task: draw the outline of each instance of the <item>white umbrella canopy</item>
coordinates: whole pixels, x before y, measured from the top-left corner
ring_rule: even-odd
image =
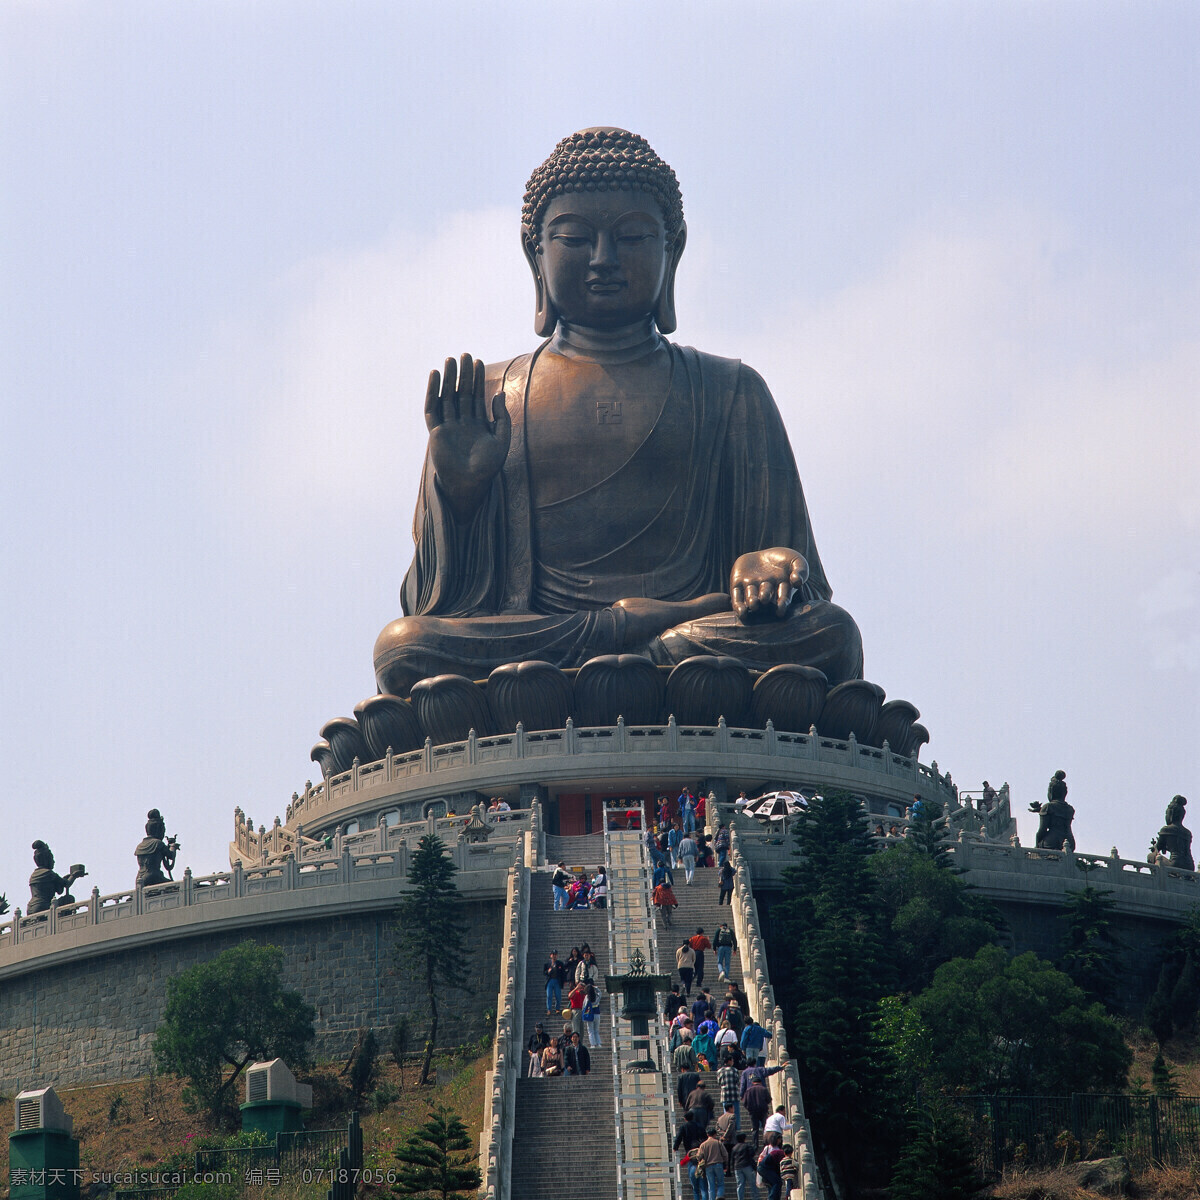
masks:
[[[783,790],[768,793],[750,805],[744,810],[746,814],[766,821],[783,820],[790,816],[795,816],[805,811],[808,806],[808,799],[799,792]]]

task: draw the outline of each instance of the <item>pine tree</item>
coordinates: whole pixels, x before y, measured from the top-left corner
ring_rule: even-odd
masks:
[[[1175,1073],[1166,1061],[1160,1048],[1153,1062],[1151,1080],[1154,1093],[1161,1097],[1173,1097],[1178,1095],[1178,1088],[1175,1077]]]
[[[1200,911],[1194,911],[1184,925],[1178,928],[1164,946],[1157,987],[1147,1006],[1145,1017],[1161,1049],[1177,1033],[1194,1027],[1200,998]]]
[[[874,849],[862,808],[854,797],[841,793],[814,799],[795,833],[801,864],[786,873],[789,898],[772,909],[783,949],[782,977],[790,982],[785,1001],[791,1034],[806,1097],[817,1133],[846,1174],[860,1178],[871,1170],[861,1150],[864,1142],[885,1154],[891,1090],[887,1078],[887,1056],[877,1034],[878,1004],[891,978],[881,947],[878,911],[869,864]]]
[[[1200,964],[1194,954],[1188,954],[1184,962],[1177,981],[1171,991],[1170,1006],[1172,1024],[1175,1032],[1191,1032],[1195,1027],[1198,1004],[1200,1004]]]
[[[426,1200],[447,1200],[478,1189],[481,1183],[481,1176],[475,1156],[465,1152],[471,1150],[471,1139],[460,1119],[444,1107],[439,1106],[430,1112],[430,1119],[406,1139],[405,1144],[394,1152],[401,1165],[396,1170],[397,1181],[393,1187],[394,1194],[404,1197],[420,1197]]]
[[[444,843],[434,835],[425,834],[412,856],[408,876],[410,890],[403,894],[397,910],[398,951],[402,968],[423,978],[430,1015],[430,1027],[418,1083],[422,1086],[428,1082],[439,1023],[438,987],[464,988],[467,984],[463,968],[463,921],[460,895],[454,880],[457,867],[447,855]]]
[[[923,800],[913,814],[904,843],[918,852],[927,856],[940,866],[950,867],[950,856],[946,839],[946,823],[942,817],[942,804],[932,800]]]
[[[891,1200],[972,1200],[980,1191],[979,1175],[975,1165],[972,1143],[962,1118],[945,1100],[936,1099],[911,1118],[908,1125],[906,1145],[893,1176],[890,1193]]]
[[[1070,891],[1063,918],[1068,924],[1058,965],[1085,993],[1089,999],[1106,1005],[1111,1001],[1119,973],[1120,942],[1113,931],[1114,900],[1109,892],[1102,892],[1089,885],[1079,891]]]
[[[378,1077],[378,1044],[374,1031],[369,1029],[361,1032],[359,1040],[348,1065],[350,1087],[354,1097],[356,1109],[360,1106],[364,1095],[375,1087]]]

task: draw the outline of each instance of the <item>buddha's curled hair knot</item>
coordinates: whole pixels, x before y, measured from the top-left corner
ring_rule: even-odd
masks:
[[[548,159],[535,170],[528,181],[522,213],[522,228],[537,247],[540,243],[540,225],[546,208],[554,197],[567,193],[630,190],[643,191],[654,198],[662,209],[668,246],[675,242],[683,222],[682,196],[674,172],[641,136],[616,128],[599,128],[577,132],[559,142]]]

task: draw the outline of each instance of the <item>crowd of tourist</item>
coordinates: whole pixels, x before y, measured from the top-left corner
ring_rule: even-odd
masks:
[[[585,872],[577,873],[567,869],[565,861],[560,861],[555,868],[552,877],[553,906],[555,911],[602,909],[607,908],[608,883],[605,865],[601,864],[589,879]]]
[[[565,960],[561,960],[556,950],[550,951],[544,969],[547,1017],[562,1021],[562,1034],[553,1040],[546,1031],[544,1022],[538,1022],[527,1042],[528,1074],[532,1077],[563,1075],[587,1075],[591,1068],[589,1049],[601,1046],[599,1015],[601,1003],[599,966],[589,945],[585,942],[582,946],[573,947]]]
[[[749,998],[734,979],[732,967],[739,943],[729,920],[710,932],[701,925],[680,940],[674,953],[678,982],[673,984],[664,1005],[670,1063],[681,1120],[673,1143],[696,1200],[724,1200],[727,1179],[739,1200],[783,1200],[797,1183],[798,1168],[792,1145],[785,1141],[790,1129],[783,1106],[772,1107],[768,1079],[784,1067],[768,1065],[767,1051],[772,1035],[750,1015]],[[676,872],[682,872],[685,886],[693,885],[697,870],[715,869],[719,904],[732,904],[736,873],[728,825],[717,820],[713,833],[706,830],[708,799],[685,786],[677,798],[659,796],[644,835],[652,869],[652,899],[666,925],[679,902],[674,890]],[[589,945],[572,948],[565,960],[552,950],[544,964],[547,1021],[538,1023],[527,1044],[529,1076],[541,1077],[586,1075],[591,1071],[591,1050],[601,1045],[599,1021],[599,970]],[[607,906],[607,876],[602,866],[590,877],[559,862],[551,877],[556,911]],[[725,990],[718,998],[705,981],[715,962],[716,984]],[[641,823],[629,819],[622,828],[637,828]],[[547,1032],[561,1025],[561,1035]]]

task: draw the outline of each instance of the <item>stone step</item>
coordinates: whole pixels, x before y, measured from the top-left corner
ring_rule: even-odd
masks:
[[[592,1072],[584,1077],[522,1078],[517,1081],[511,1188],[512,1200],[589,1200],[617,1195],[610,1011],[602,980],[608,966],[607,911],[601,910],[554,912],[550,872],[538,871],[531,874],[522,1048],[539,1019],[553,1037],[560,1033],[563,1022],[546,1016],[543,966],[552,948],[565,960],[572,947],[589,942],[602,975],[599,990],[605,1001],[600,1015],[602,1047],[591,1048]],[[594,870],[603,860],[603,835],[572,838],[547,837],[548,859]]]
[[[564,836],[546,835],[546,857],[548,864],[555,865],[560,861],[565,862],[568,868],[577,867],[585,867],[590,875],[604,860],[604,841],[603,834],[598,833],[587,835]]]

